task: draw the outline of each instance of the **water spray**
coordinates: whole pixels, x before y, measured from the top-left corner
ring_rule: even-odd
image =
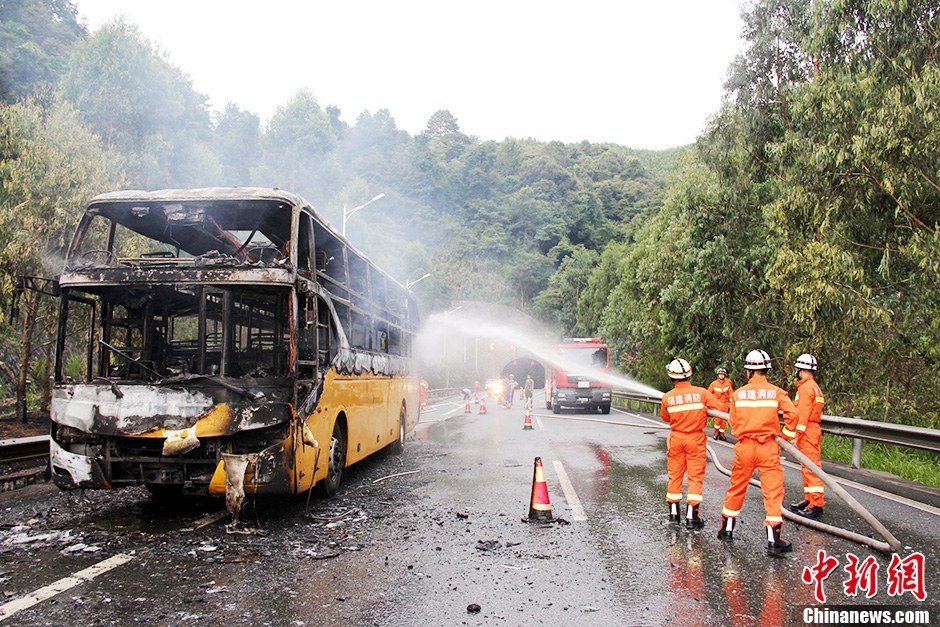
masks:
[[[519,329],[502,322],[471,317],[464,311],[459,312],[453,311],[446,314],[433,314],[428,318],[422,333],[438,334],[444,329],[466,336],[485,339],[493,338],[512,343],[522,348],[542,362],[561,370],[582,373],[596,381],[606,383],[615,388],[661,398],[663,393],[623,375],[613,374],[594,368],[587,367],[566,359],[552,348],[551,344]]]

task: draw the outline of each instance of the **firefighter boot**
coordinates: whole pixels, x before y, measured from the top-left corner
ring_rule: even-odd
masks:
[[[794,503],[790,504],[790,511],[797,513],[805,508],[809,505],[809,502],[806,498],[798,503]]]
[[[699,530],[703,528],[705,524],[703,519],[699,516],[699,510],[700,504],[696,503],[697,504],[687,504],[686,526],[688,529]]]
[[[725,540],[733,540],[733,531],[737,520],[733,517],[728,517],[722,516],[722,523],[717,535],[718,539]]]
[[[671,502],[667,503],[669,508],[669,523],[674,523],[678,524],[680,521],[679,508],[678,510],[679,505],[678,503]]]
[[[823,507],[815,506],[807,507],[796,512],[799,515],[809,519],[815,520],[821,517],[823,513]]]
[[[715,428],[713,434],[713,439],[717,441],[720,439],[720,432],[718,428]]]
[[[790,542],[784,541],[781,537],[782,525],[778,524],[774,526],[767,526],[767,555],[775,557],[781,557],[792,550],[792,546]]]

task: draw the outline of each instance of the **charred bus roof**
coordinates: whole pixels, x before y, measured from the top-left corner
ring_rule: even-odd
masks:
[[[146,282],[160,282],[180,276],[172,270],[194,267],[202,269],[203,280],[236,280],[238,275],[246,283],[292,283],[295,279],[297,225],[293,223],[294,210],[309,214],[316,226],[315,248],[336,251],[343,250],[367,263],[388,282],[406,292],[406,287],[376,266],[318,214],[311,204],[300,195],[275,188],[238,187],[234,188],[216,188],[111,191],[94,197],[89,203],[68,248],[65,271],[60,280],[63,286],[134,281],[138,273],[133,270],[147,268]],[[117,225],[131,237],[139,236],[163,246],[165,250],[139,250],[140,242],[129,250],[118,250],[122,242],[115,242]],[[99,217],[110,223],[111,233],[90,234],[94,220]],[[237,269],[244,271],[236,276],[230,272]],[[129,272],[114,272],[118,268]]]

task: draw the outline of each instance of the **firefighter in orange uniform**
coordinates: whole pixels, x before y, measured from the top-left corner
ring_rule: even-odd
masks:
[[[778,412],[782,411],[787,423],[795,420],[796,410],[786,391],[770,383],[765,376],[772,366],[769,355],[764,350],[751,350],[744,359],[748,382],[731,396],[730,427],[737,440],[730,483],[722,511],[722,524],[718,534],[718,539],[731,540],[737,517],[742,509],[749,481],[756,467],[759,473],[766,512],[767,554],[776,557],[792,550],[791,544],[782,539],[782,505],[784,494],[784,477],[779,447],[775,439],[780,431]]]
[[[719,402],[718,410],[728,413],[730,406],[730,397],[734,390],[733,382],[728,376],[727,370],[720,366],[716,371],[717,379],[709,385],[708,390]],[[714,431],[713,438],[716,440],[726,440],[726,427],[725,420],[718,418],[714,418]]]
[[[819,466],[821,466],[821,419],[824,403],[824,396],[814,376],[818,368],[818,361],[813,355],[806,353],[799,356],[795,364],[798,375],[798,391],[796,397],[797,416],[793,422],[788,422],[783,435],[792,439],[795,435],[797,448]],[[800,503],[791,504],[791,510],[807,518],[817,519],[822,515],[825,502],[824,483],[813,473],[804,467],[802,471],[804,490],[804,498]]]
[[[667,464],[669,479],[666,496],[670,522],[678,523],[680,519],[679,506],[681,501],[684,475],[688,475],[686,526],[691,529],[700,529],[705,525],[699,511],[702,498],[702,491],[705,473],[707,437],[704,432],[707,422],[706,407],[718,408],[716,401],[706,389],[691,385],[692,368],[686,360],[678,358],[667,364],[667,375],[674,380],[674,388],[664,394],[661,406],[661,419],[670,424],[671,430],[667,442]]]

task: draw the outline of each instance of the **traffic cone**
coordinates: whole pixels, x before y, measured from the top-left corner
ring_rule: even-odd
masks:
[[[534,463],[534,471],[529,513],[528,517],[530,520],[547,521],[552,521],[552,516],[551,505],[548,492],[547,485],[545,481],[542,462],[540,457],[536,457]]]
[[[465,414],[469,414],[472,413],[470,400],[469,397],[466,399],[465,408]]]
[[[531,413],[528,404],[525,407],[524,417],[524,421],[523,430],[530,430],[534,429],[531,418]]]
[[[488,410],[486,404],[486,398],[484,394],[479,400],[479,405],[478,414],[487,414]]]

